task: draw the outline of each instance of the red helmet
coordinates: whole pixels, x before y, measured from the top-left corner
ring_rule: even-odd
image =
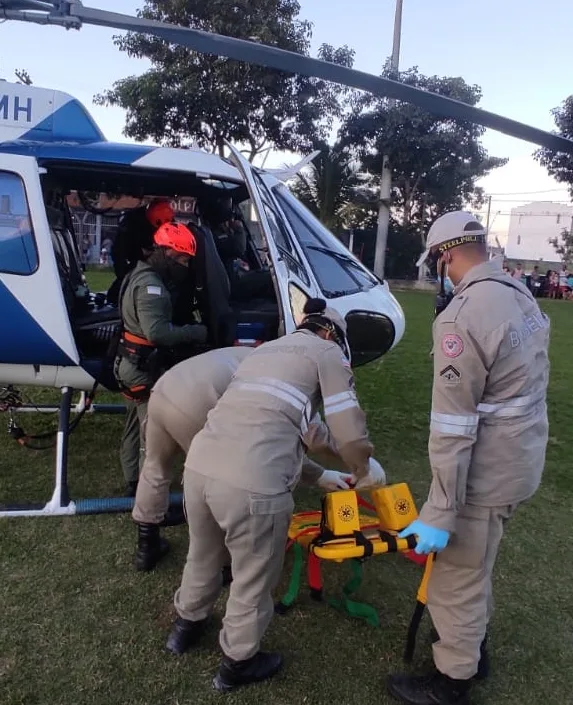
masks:
[[[163,224],[173,221],[175,214],[173,209],[167,200],[156,199],[149,204],[146,212],[146,216],[150,223],[156,228],[157,228]]]
[[[161,225],[156,231],[154,235],[154,241],[157,246],[165,247],[190,256],[195,256],[196,252],[196,241],[192,232],[183,224],[172,222],[168,222]]]

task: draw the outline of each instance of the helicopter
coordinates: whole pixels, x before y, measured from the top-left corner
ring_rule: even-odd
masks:
[[[71,501],[67,485],[67,452],[70,433],[84,413],[122,413],[122,405],[97,405],[92,402],[96,385],[115,392],[117,388],[105,362],[107,345],[121,323],[117,308],[106,300],[106,292],[91,292],[83,275],[68,200],[73,192],[90,208],[88,194],[129,195],[143,202],[151,197],[215,199],[224,193],[241,214],[249,235],[249,266],[270,273],[273,294],[268,298],[232,303],[208,228],[204,227],[207,259],[222,276],[208,277],[217,291],[209,298],[208,320],[212,322],[211,347],[221,345],[216,333],[223,308],[234,313],[234,329],[228,332],[237,344],[255,345],[292,331],[308,297],[320,296],[346,317],[353,367],[378,359],[399,344],[405,330],[404,313],[386,283],[376,277],[294,197],[284,182],[313,157],[286,171],[256,169],[229,143],[229,159],[195,149],[178,149],[108,142],[85,107],[69,94],[33,86],[0,82],[0,303],[3,309],[0,342],[0,384],[7,385],[3,408],[17,411],[36,410],[21,403],[13,385],[27,385],[60,389],[63,395],[59,407],[43,407],[41,411],[59,411],[53,497],[43,505],[0,506],[0,516],[48,516],[129,510],[133,502],[129,497]],[[0,19],[57,25],[70,30],[90,24],[150,34],[193,50],[321,78],[379,95],[413,103],[439,115],[468,120],[560,152],[573,153],[573,141],[522,123],[395,81],[253,42],[87,7],[77,0],[0,0]],[[74,390],[81,393],[79,403],[72,404]]]
[[[96,385],[107,391],[118,391],[107,350],[122,324],[117,303],[109,300],[109,292],[90,291],[82,266],[69,200],[75,195],[87,210],[100,213],[99,201],[92,194],[104,194],[112,204],[128,197],[137,203],[149,202],[153,198],[194,199],[195,203],[217,203],[222,196],[229,199],[247,234],[248,275],[267,273],[273,284],[263,293],[232,298],[228,278],[207,222],[201,218],[200,205],[192,222],[200,226],[204,241],[206,303],[200,314],[210,333],[208,344],[196,352],[231,345],[256,345],[294,331],[308,298],[323,297],[346,318],[353,366],[359,366],[384,355],[399,343],[405,331],[404,313],[385,282],[377,278],[295,198],[284,182],[310,159],[283,171],[255,169],[232,144],[229,159],[197,149],[180,149],[108,142],[85,107],[69,94],[44,88],[0,81],[0,305],[4,311],[0,325],[0,384],[4,386],[11,413],[60,411],[57,439],[55,496],[46,505],[0,506],[0,516],[45,515],[129,509],[129,498],[70,501],[67,488],[67,452],[70,433],[84,413],[122,413],[125,406],[92,404]],[[14,387],[21,385],[62,389],[60,408],[22,403]],[[81,392],[80,401],[72,406],[72,394]]]

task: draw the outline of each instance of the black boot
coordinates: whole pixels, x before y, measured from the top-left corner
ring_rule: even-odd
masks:
[[[391,695],[407,705],[469,705],[469,690],[472,680],[458,680],[452,679],[436,671],[436,672],[428,676],[416,676],[401,674],[391,675],[388,680],[388,689]]]
[[[169,549],[169,544],[160,534],[160,529],[158,525],[154,524],[144,524],[142,523],[138,525],[138,543],[134,563],[136,570],[141,571],[150,571],[155,567],[158,561],[168,553]]]
[[[480,659],[478,663],[478,668],[477,672],[474,677],[474,679],[479,680],[483,680],[489,677],[490,671],[490,664],[489,655],[487,649],[487,635],[486,635],[480,646]]]
[[[212,685],[217,691],[225,693],[241,686],[266,680],[272,677],[281,669],[283,662],[281,655],[277,653],[258,652],[252,658],[242,661],[234,661],[224,655],[218,672],[213,679]]]
[[[490,661],[487,649],[487,633],[480,646],[480,659],[478,663],[478,669],[473,678],[476,680],[484,680],[490,675]],[[431,642],[433,643],[439,640],[438,632],[432,627],[430,633]]]
[[[224,587],[230,585],[233,579],[232,573],[231,566],[224,566],[222,570],[223,586]]]
[[[170,507],[165,515],[164,519],[161,523],[161,526],[167,527],[172,526],[177,526],[186,523],[186,519],[185,514],[181,505],[177,505],[179,506]]]
[[[125,496],[128,497],[135,497],[137,491],[138,481],[131,481],[126,484]]]
[[[177,655],[181,655],[187,651],[191,646],[195,645],[203,634],[205,630],[207,619],[195,621],[187,620],[178,616],[167,639],[166,648],[167,650]]]

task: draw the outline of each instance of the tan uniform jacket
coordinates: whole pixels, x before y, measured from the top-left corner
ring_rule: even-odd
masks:
[[[191,427],[190,438],[200,432],[206,422],[208,414],[215,406],[229,385],[240,363],[253,352],[253,348],[237,346],[210,351],[178,363],[161,377],[154,386],[152,394],[157,393],[164,397],[185,416]],[[312,453],[331,448],[328,429],[318,416],[309,427],[309,431],[305,439],[305,444]],[[305,456],[302,471],[302,481],[306,484],[315,484],[325,469]]]
[[[231,384],[208,416],[206,426],[193,440],[186,462],[186,468],[252,492],[264,494],[278,494],[292,489],[298,482],[304,450],[304,440],[315,419],[319,404],[323,401],[326,420],[338,453],[351,472],[363,477],[367,472],[372,446],[368,439],[364,415],[357,401],[351,369],[338,346],[307,331],[299,331],[260,346],[241,363]],[[328,435],[311,429],[310,437],[323,438]]]
[[[454,300],[434,321],[433,336],[434,375],[429,446],[429,453],[433,479],[428,499],[420,514],[421,520],[440,528],[453,531],[457,511],[464,504],[491,507],[515,504],[530,498],[538,488],[544,466],[548,434],[546,397],[549,372],[548,350],[549,340],[549,320],[526,287],[502,272],[499,260],[493,260],[472,268],[456,288]]]

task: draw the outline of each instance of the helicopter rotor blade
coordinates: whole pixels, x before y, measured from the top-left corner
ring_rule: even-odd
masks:
[[[152,20],[144,19],[84,6],[77,0],[66,2],[47,2],[55,11],[41,18],[26,17],[29,13],[11,10],[9,5],[36,5],[37,0],[0,0],[0,14],[7,18],[70,26],[82,23],[153,35],[168,42],[186,47],[196,52],[214,55],[284,71],[322,79],[349,87],[365,91],[375,96],[391,98],[410,103],[442,117],[472,122],[519,139],[559,152],[573,154],[573,141],[558,135],[435,93],[404,84],[400,82],[259,43]]]

